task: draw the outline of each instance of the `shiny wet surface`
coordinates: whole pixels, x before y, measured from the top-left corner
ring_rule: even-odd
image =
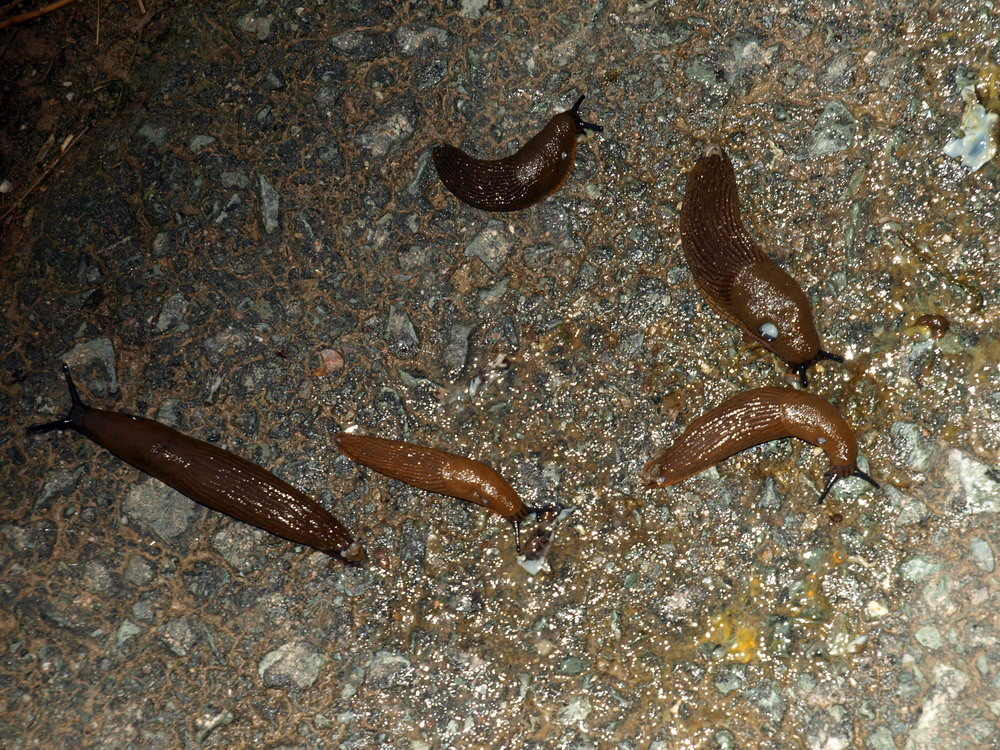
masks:
[[[43,120],[49,99],[98,102],[111,85],[62,62],[43,79],[53,38],[25,26],[4,53],[21,96],[5,138],[35,146],[82,134],[35,191],[32,168],[5,155],[4,168],[21,177],[3,200],[4,383],[0,429],[6,491],[0,510],[0,617],[4,746],[167,747],[873,747],[991,747],[1000,713],[997,554],[1000,346],[997,335],[998,165],[972,172],[941,152],[963,118],[962,88],[986,68],[993,25],[972,5],[922,3],[888,11],[857,4],[771,6],[541,3],[506,7],[232,4],[163,9],[138,32],[118,105]],[[740,390],[797,382],[771,353],[749,346],[700,296],[683,261],[677,224],[685,176],[708,141],[723,142],[735,165],[745,223],[767,253],[804,287],[825,347],[849,359],[814,366],[809,389],[834,403],[859,437],[861,465],[884,489],[847,478],[817,507],[827,458],[803,442],[770,442],[666,490],[641,490],[641,465],[696,417]],[[198,507],[74,434],[25,437],[24,426],[56,418],[68,408],[59,362],[73,365],[84,399],[96,406],[151,417],[259,463],[319,500],[366,544],[369,562],[354,570]],[[510,524],[469,504],[408,488],[341,458],[332,436],[355,425],[372,434],[430,445],[490,463],[533,505],[571,505],[536,576],[517,564]],[[461,204],[437,182],[429,151],[443,141],[479,154],[509,154],[579,95],[604,132],[581,138],[575,171],[557,195],[523,212],[493,216]],[[63,33],[88,40],[95,20],[81,3]],[[926,313],[951,322],[941,339],[915,323]],[[73,63],[85,44],[56,37]]]

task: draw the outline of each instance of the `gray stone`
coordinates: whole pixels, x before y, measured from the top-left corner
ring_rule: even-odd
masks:
[[[271,234],[277,230],[279,226],[279,219],[280,197],[278,193],[270,184],[263,174],[258,173],[261,205],[261,211],[264,228],[267,234]]]
[[[235,718],[235,714],[229,710],[222,710],[211,707],[207,707],[195,721],[196,733],[195,738],[199,744],[204,742],[215,729],[231,724]]]
[[[197,638],[187,618],[178,618],[169,621],[160,628],[160,636],[171,652],[178,656],[186,656],[196,642]]]
[[[268,40],[272,35],[274,28],[274,15],[268,15],[260,16],[252,11],[239,18],[237,22],[239,28],[246,33],[254,36],[261,42]]]
[[[401,51],[406,55],[414,55],[418,53],[423,53],[432,48],[446,46],[449,36],[447,31],[438,27],[409,24],[397,29],[395,35]]]
[[[245,171],[239,170],[233,171],[226,171],[221,174],[220,181],[223,186],[230,188],[246,189],[250,184],[249,177]]]
[[[149,478],[132,486],[122,502],[122,511],[131,520],[149,529],[164,539],[170,539],[186,531],[199,511],[197,504],[180,493],[157,480]]]
[[[898,750],[892,733],[885,725],[880,725],[875,727],[867,739],[866,744],[872,750]]]
[[[286,643],[265,655],[258,665],[258,673],[265,686],[270,688],[293,687],[304,689],[310,687],[316,680],[323,665],[330,660],[305,641],[298,640]]]
[[[413,124],[401,113],[397,112],[391,115],[372,131],[358,135],[356,139],[358,146],[364,150],[369,158],[380,159],[389,154],[394,148],[412,135],[414,128]]]
[[[139,129],[138,134],[146,139],[150,145],[157,148],[161,148],[165,145],[168,128],[164,125],[157,125],[147,121]]]
[[[897,459],[896,464],[901,464],[915,472],[925,472],[930,463],[932,443],[922,437],[920,427],[916,424],[908,422],[894,422],[890,428],[890,433],[893,439],[893,448]]]
[[[391,305],[389,313],[386,328],[385,338],[389,345],[391,351],[400,358],[408,358],[414,356],[419,350],[420,342],[415,328],[408,314],[403,310]]]
[[[68,494],[76,488],[82,475],[86,469],[82,466],[72,471],[66,470],[53,471],[46,480],[45,485],[35,501],[33,508],[36,512],[45,508],[49,507],[49,501],[54,497]]]
[[[592,706],[589,697],[585,696],[579,696],[573,698],[562,708],[558,712],[556,718],[557,722],[563,724],[577,724],[586,721],[592,710]]]
[[[124,576],[126,580],[138,586],[143,586],[149,583],[153,578],[155,571],[151,563],[141,556],[137,554],[132,554],[129,558],[124,571]]]
[[[98,338],[77,345],[63,356],[63,360],[71,367],[82,366],[95,362],[101,364],[107,373],[109,385],[107,390],[113,393],[118,391],[119,387],[116,370],[116,354],[111,340],[107,338]]]
[[[965,513],[972,514],[984,512],[993,513],[1000,512],[1000,484],[989,473],[989,467],[954,448],[949,454],[950,479],[955,487],[960,488],[966,502]]]
[[[189,141],[189,149],[191,153],[196,155],[200,153],[209,146],[217,142],[215,137],[207,135],[196,135]]]
[[[187,326],[182,321],[187,310],[187,299],[183,293],[176,293],[165,300],[160,310],[156,325],[157,332],[162,333],[172,328],[176,327],[178,331],[186,330]]]
[[[474,19],[479,17],[482,11],[488,4],[490,0],[461,0],[461,16]]]
[[[468,325],[454,324],[449,328],[446,341],[442,353],[442,362],[449,378],[456,378],[465,366],[468,354],[469,340],[473,327]]]
[[[905,580],[912,581],[920,581],[934,574],[941,568],[941,564],[933,561],[925,556],[917,556],[904,561],[900,566],[900,573]]]
[[[842,102],[835,101],[826,105],[812,131],[813,140],[809,150],[810,156],[817,158],[839,151],[845,150],[851,147],[856,132],[856,122],[854,116]]]
[[[380,651],[374,654],[368,669],[368,681],[377,688],[385,688],[406,683],[411,667],[409,660],[399,653],[387,651]]]
[[[463,253],[467,256],[474,256],[480,258],[491,271],[497,274],[504,264],[514,241],[513,237],[507,230],[504,224],[498,221],[490,221],[482,231],[469,244]]]
[[[928,648],[936,650],[942,646],[943,641],[939,630],[932,626],[924,626],[917,630],[915,637],[918,642]]]
[[[993,573],[995,566],[995,560],[994,553],[989,543],[985,540],[981,538],[975,537],[970,540],[971,553],[973,561],[980,569],[987,573]]]
[[[124,644],[142,631],[142,627],[126,619],[122,623],[117,630],[115,638],[116,648],[121,649]]]

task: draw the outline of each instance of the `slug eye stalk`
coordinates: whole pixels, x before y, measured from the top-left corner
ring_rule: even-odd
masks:
[[[836,482],[845,477],[833,469],[829,469],[825,474],[828,478],[818,500],[818,504],[822,504],[830,491]],[[859,468],[855,468],[854,472],[845,476],[855,476],[862,479],[870,484],[876,489],[880,489],[880,484]]]

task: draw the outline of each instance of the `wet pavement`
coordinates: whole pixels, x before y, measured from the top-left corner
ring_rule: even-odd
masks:
[[[4,360],[0,444],[6,489],[0,508],[0,692],[3,747],[536,748],[1000,748],[1000,533],[1000,372],[997,159],[974,171],[942,151],[962,130],[965,87],[978,83],[985,107],[998,107],[996,8],[949,2],[880,7],[856,3],[761,5],[630,3],[261,3],[170,5],[138,20],[120,3],[128,75],[85,80],[73,54],[93,31],[90,10],[76,8],[65,53],[46,71],[53,49],[34,22],[0,43],[11,80],[5,144],[22,143],[35,172],[7,149],[2,163],[13,189],[1,197]],[[643,490],[641,466],[696,417],[742,389],[796,383],[783,364],[714,313],[696,289],[681,252],[678,223],[686,173],[708,142],[723,143],[735,165],[745,221],[768,253],[806,289],[825,348],[848,357],[812,368],[810,390],[832,401],[858,434],[862,466],[883,488],[845,479],[818,505],[828,458],[802,441],[772,441],[668,489]],[[366,545],[369,562],[354,569],[201,507],[72,432],[26,437],[25,426],[62,417],[70,403],[58,366],[69,363],[88,403],[155,419],[253,460],[320,500]],[[340,456],[332,435],[352,428],[466,454],[496,467],[531,505],[571,505],[536,575],[518,564],[510,524],[473,506],[393,482]],[[429,153],[443,141],[488,158],[511,153],[583,93],[582,116],[605,127],[580,139],[575,171],[556,195],[519,213],[491,214],[463,205],[439,183]],[[945,332],[917,320],[933,313],[949,321]]]

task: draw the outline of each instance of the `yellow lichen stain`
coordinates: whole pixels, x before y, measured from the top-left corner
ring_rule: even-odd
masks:
[[[732,661],[739,663],[747,663],[754,660],[758,657],[758,630],[754,627],[738,621],[742,613],[727,610],[709,618],[707,631],[704,639],[705,643],[719,644],[725,647],[727,658]]]
[[[975,90],[978,99],[987,111],[1000,112],[1000,65],[989,63],[978,73]]]
[[[734,601],[722,611],[708,617],[706,631],[701,640],[701,644],[715,644],[725,648],[726,658],[737,663],[747,663],[759,658],[759,644],[760,630],[759,623],[763,616],[755,602],[761,595],[761,586],[759,578],[754,577],[749,583],[747,591],[740,599]]]
[[[764,585],[756,576],[747,582],[746,589],[706,618],[704,629],[697,642],[698,646],[712,646],[723,652],[723,660],[739,663],[748,663],[770,657],[783,657],[771,644],[775,635],[772,631],[774,619],[781,618],[794,622],[797,629],[806,631],[798,636],[827,639],[838,617],[844,617],[831,602],[823,589],[824,583],[835,570],[850,561],[843,547],[835,545],[831,548],[813,551],[804,561],[808,570],[786,590],[786,598]],[[837,653],[854,653],[852,650]]]

